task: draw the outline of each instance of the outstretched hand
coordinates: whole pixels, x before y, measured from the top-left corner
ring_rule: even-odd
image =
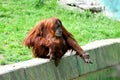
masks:
[[[91,61],[90,57],[88,53],[86,53],[82,55],[83,60],[87,63],[93,64],[92,59]]]

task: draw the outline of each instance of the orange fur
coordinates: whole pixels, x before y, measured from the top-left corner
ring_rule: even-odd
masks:
[[[34,58],[35,57],[45,58],[49,58],[49,56],[47,56],[49,52],[49,49],[51,44],[49,40],[51,38],[54,36],[54,27],[55,29],[54,25],[56,24],[56,21],[60,21],[61,22],[58,18],[54,17],[48,19],[46,19],[38,22],[33,29],[29,32],[28,36],[24,39],[23,44],[30,48],[31,46],[32,48]],[[76,51],[78,55],[79,55],[84,58],[83,56],[85,52],[84,51],[78,44],[74,38],[73,37],[71,33],[67,31],[63,25],[62,26],[62,40],[64,40],[65,44],[64,46],[61,46],[60,43],[56,44],[56,42],[55,44],[53,39],[52,43],[53,41],[53,45],[55,45],[54,50],[57,45],[60,48],[61,47],[62,54],[56,53],[60,55],[56,57],[60,57],[60,58],[68,51],[66,50],[72,49]],[[60,51],[56,50],[54,51],[58,52]]]

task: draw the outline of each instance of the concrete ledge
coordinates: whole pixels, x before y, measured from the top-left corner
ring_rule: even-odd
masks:
[[[8,65],[5,66],[0,68],[0,80],[68,80],[76,78],[80,76],[81,75],[98,70],[120,63],[120,57],[119,59],[120,53],[120,39],[109,39],[105,40],[102,40],[93,42],[86,45],[82,47],[85,51],[90,53],[91,59],[93,60],[94,64],[88,64],[84,63],[84,61],[78,56],[73,54],[75,54],[73,51],[71,55],[69,51],[68,54],[67,54],[62,58],[58,67],[55,67],[54,63],[51,60],[51,62],[47,59],[43,59],[39,58],[39,59],[37,58],[22,62],[14,64]]]

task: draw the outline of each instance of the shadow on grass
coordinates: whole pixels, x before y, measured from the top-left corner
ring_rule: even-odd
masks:
[[[43,7],[44,5],[44,0],[40,0],[36,3],[35,8],[38,9],[39,9]]]

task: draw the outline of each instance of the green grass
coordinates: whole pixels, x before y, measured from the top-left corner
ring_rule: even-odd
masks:
[[[9,64],[22,61],[27,60],[32,58],[32,54],[31,50],[23,46],[22,43],[23,40],[26,36],[29,30],[32,29],[36,22],[42,19],[47,18],[54,16],[56,16],[62,20],[63,24],[69,32],[71,32],[80,45],[84,45],[92,41],[103,39],[112,38],[119,38],[120,36],[120,22],[119,22],[112,20],[109,19],[105,17],[100,14],[92,14],[88,11],[81,13],[80,12],[76,10],[72,11],[73,10],[67,10],[57,4],[56,0],[0,0],[0,54],[3,58],[0,59],[0,64]]]

